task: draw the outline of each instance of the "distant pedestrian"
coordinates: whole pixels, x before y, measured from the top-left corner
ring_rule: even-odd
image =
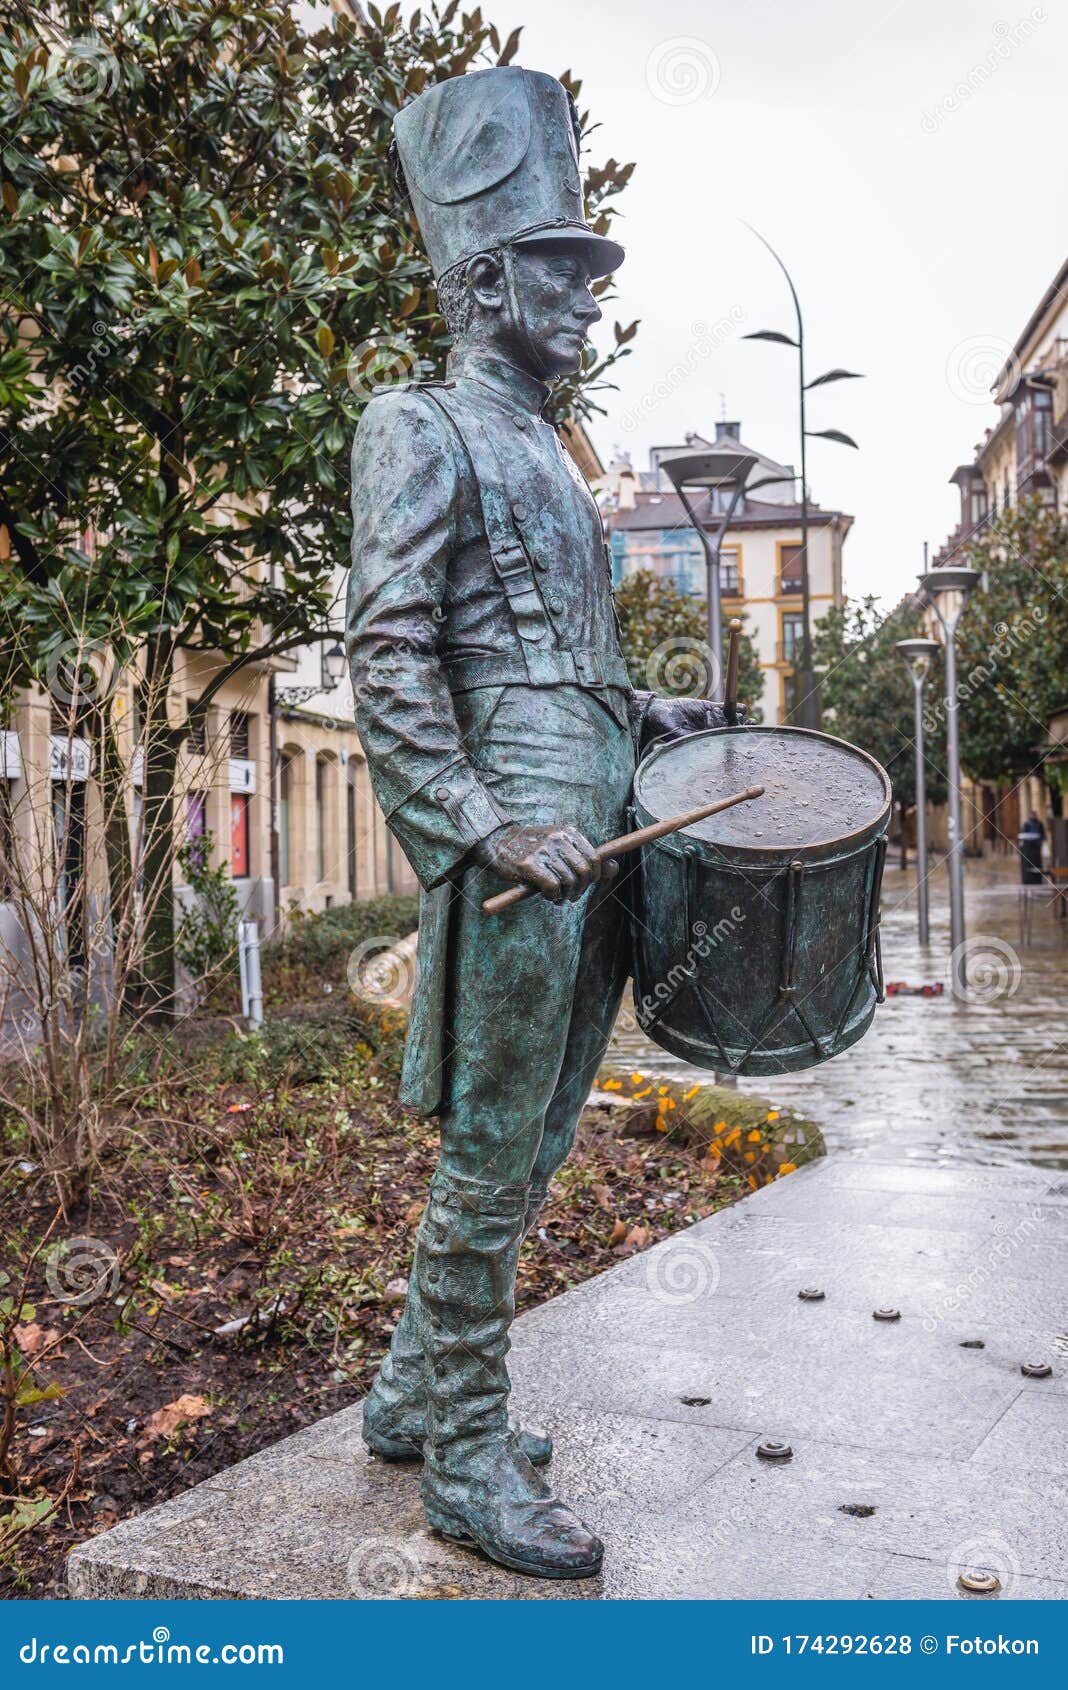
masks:
[[[1043,883],[1042,858],[1046,832],[1044,826],[1036,812],[1032,811],[1029,815],[1018,833],[1018,848],[1021,860],[1021,885],[1034,885]]]

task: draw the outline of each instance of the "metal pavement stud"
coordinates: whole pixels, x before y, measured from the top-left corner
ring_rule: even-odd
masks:
[[[1021,1364],[1021,1372],[1025,1377],[1038,1379],[1051,1376],[1053,1370],[1051,1364],[1041,1361],[1034,1361]]]
[[[1001,1589],[1001,1581],[996,1573],[981,1569],[974,1569],[960,1573],[957,1583],[962,1590],[976,1594],[993,1594]]]
[[[885,1322],[895,1322],[901,1319],[901,1311],[896,1308],[888,1306],[885,1306],[874,1309],[873,1313],[873,1317],[876,1321]]]
[[[793,1454],[792,1447],[784,1441],[772,1439],[766,1439],[758,1445],[756,1455],[762,1459],[774,1461],[785,1461],[791,1459]]]
[[[807,1287],[801,1289],[798,1293],[799,1299],[814,1302],[820,1301],[825,1299],[825,1293],[822,1289],[815,1287]]]

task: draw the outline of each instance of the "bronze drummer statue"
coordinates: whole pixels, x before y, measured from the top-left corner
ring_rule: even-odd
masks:
[[[432,264],[453,347],[445,382],[396,386],[372,398],[359,421],[352,454],[353,546],[347,632],[358,727],[379,802],[422,887],[418,978],[401,1083],[404,1102],[440,1119],[441,1153],[418,1234],[407,1302],[364,1408],[364,1440],[379,1457],[423,1459],[423,1501],[431,1526],[526,1574],[563,1578],[596,1574],[604,1548],[545,1481],[550,1439],[509,1422],[506,1358],[519,1250],[574,1139],[576,1125],[608,1041],[630,963],[627,912],[593,846],[624,833],[637,753],[648,740],[723,724],[722,709],[699,699],[655,699],[632,691],[620,647],[602,519],[591,493],[545,413],[554,383],[577,369],[598,310],[589,283],[620,266],[623,250],[584,222],[576,113],[566,89],[550,76],[513,67],[482,70],[432,87],[395,118],[396,158]],[[516,884],[540,894],[503,918],[485,914],[483,899]]]
[[[509,1421],[506,1358],[519,1250],[572,1143],[631,969],[631,918],[639,1017],[654,1039],[699,1065],[768,1074],[825,1060],[865,1031],[878,995],[878,891],[890,788],[873,760],[816,732],[738,727],[734,711],[706,701],[634,693],[620,648],[601,514],[545,411],[554,383],[579,367],[588,331],[600,314],[589,283],[619,267],[623,250],[583,221],[575,108],[560,82],[512,66],[480,71],[435,85],[395,118],[397,163],[436,274],[439,303],[454,341],[446,380],[393,386],[366,405],[352,448],[353,554],[347,633],[359,730],[381,808],[421,882],[419,969],[402,1077],[402,1100],[440,1121],[441,1153],[418,1234],[407,1302],[364,1408],[364,1441],[383,1459],[423,1459],[422,1499],[431,1526],[523,1573],[566,1579],[596,1574],[604,1548],[542,1476],[553,1450],[545,1433]],[[613,874],[633,800],[644,853],[626,901]]]

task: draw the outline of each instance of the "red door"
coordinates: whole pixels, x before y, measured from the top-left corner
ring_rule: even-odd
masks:
[[[231,873],[233,878],[246,878],[250,875],[249,854],[249,794],[231,793],[231,828],[230,849]]]

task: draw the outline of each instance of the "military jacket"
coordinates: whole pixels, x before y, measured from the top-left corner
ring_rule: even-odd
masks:
[[[353,680],[356,719],[379,804],[425,890],[438,886],[456,872],[475,844],[507,821],[465,752],[453,698],[474,686],[573,684],[592,690],[624,725],[634,709],[613,606],[611,573],[599,510],[588,487],[551,425],[539,416],[547,389],[522,373],[483,354],[456,367],[446,384],[393,388],[370,399],[357,428],[352,455],[353,540],[346,640]]]

